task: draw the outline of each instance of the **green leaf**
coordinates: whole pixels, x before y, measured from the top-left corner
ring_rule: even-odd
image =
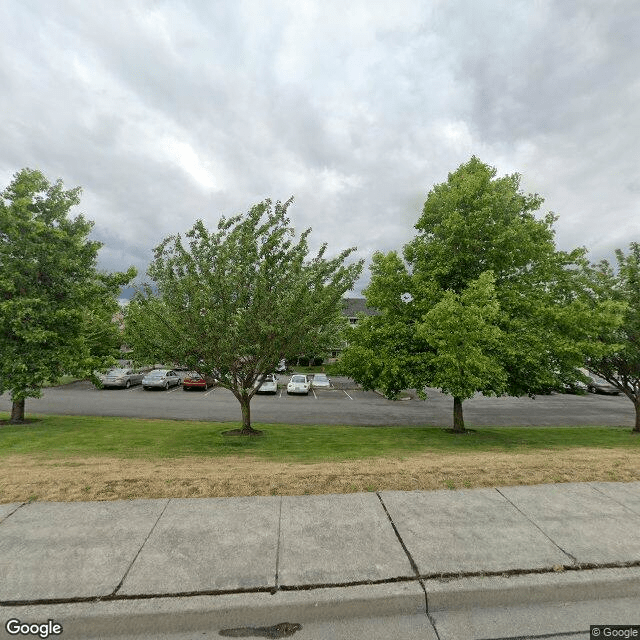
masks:
[[[218,378],[221,385],[234,393],[243,406],[243,424],[249,429],[248,407],[255,390],[254,384],[263,375],[273,371],[282,358],[290,359],[303,354],[323,354],[342,344],[345,321],[342,314],[342,295],[352,288],[362,269],[362,260],[348,265],[347,260],[356,248],[346,249],[332,259],[325,258],[326,245],[322,245],[315,256],[309,256],[307,239],[311,229],[304,231],[296,242],[287,214],[291,199],[284,203],[267,200],[252,207],[246,215],[220,219],[216,231],[209,231],[200,220],[185,235],[166,238],[154,251],[155,258],[147,272],[154,284],[141,287],[127,309],[125,321],[127,342],[134,348],[137,357],[148,362],[175,363]]]
[[[81,215],[71,218],[69,214],[72,207],[79,204],[80,188],[64,190],[61,180],[51,183],[38,171],[23,168],[0,195],[0,320],[4,329],[0,334],[0,392],[9,391],[14,401],[39,396],[44,381],[57,379],[64,374],[85,375],[111,362],[121,343],[120,330],[113,317],[119,309],[117,301],[121,286],[135,276],[134,268],[123,274],[105,274],[97,272],[96,263],[100,243],[88,239],[93,224]]]

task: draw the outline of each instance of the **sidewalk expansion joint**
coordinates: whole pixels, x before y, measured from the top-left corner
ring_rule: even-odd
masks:
[[[118,584],[113,591],[111,595],[116,595],[119,590],[124,582],[133,565],[155,529],[159,521],[163,515],[166,509],[171,501],[171,498],[168,498],[161,512],[145,538],[137,552],[129,565],[122,578]]]
[[[260,593],[271,593],[272,589],[269,587],[260,587],[256,588],[244,588],[224,590],[206,590],[166,593],[144,594],[116,594],[114,593],[103,596],[96,596],[88,597],[84,596],[64,598],[50,598],[27,600],[6,601],[0,602],[0,607],[66,604],[112,602],[135,600],[150,600],[162,598],[176,598],[206,596],[212,596]]]
[[[379,492],[376,492],[376,494],[382,507],[385,512],[389,521],[398,540],[407,557],[415,576],[419,577],[420,574],[417,565],[406,546],[394,522],[389,513]]]
[[[275,565],[275,585],[271,592],[274,594],[278,591],[279,587],[279,566],[280,550],[281,534],[282,514],[283,496],[280,496],[278,521],[277,536],[276,560]]]
[[[419,577],[424,580],[437,580],[445,582],[461,579],[490,577],[506,577],[526,575],[547,574],[560,574],[564,573],[606,569],[619,569],[640,567],[640,560],[633,561],[625,561],[605,563],[579,563],[567,565],[558,565],[536,568],[470,572],[444,572],[429,574],[424,574]]]
[[[0,525],[6,521],[15,513],[21,508],[30,503],[26,502],[23,502],[19,504],[18,505],[18,506],[0,520]]]
[[[509,577],[513,576],[539,574],[553,574],[605,569],[628,568],[640,567],[640,560],[637,561],[601,564],[584,563],[577,566],[571,565],[560,568],[520,569],[504,571],[480,572],[438,573],[373,580],[350,581],[339,583],[319,583],[303,585],[280,585],[279,591],[309,591],[323,589],[414,582],[419,582],[424,590],[423,580],[438,580],[443,582],[473,578]],[[275,594],[273,587],[256,587],[252,588],[219,589],[143,594],[119,594],[115,592],[104,596],[83,596],[63,598],[46,598],[26,600],[10,600],[0,601],[0,607],[84,603],[150,599],[232,595],[258,593]]]
[[[564,554],[570,558],[574,564],[578,564],[577,558],[564,549],[559,545],[534,521],[515,504],[506,496],[501,492],[499,488],[495,488],[496,493],[497,492],[522,515],[535,527],[559,550]]]
[[[590,487],[599,493],[604,497],[608,498],[633,514],[640,517],[640,512],[637,511],[613,497],[600,490],[599,488],[594,486],[590,483],[587,483]]]
[[[86,603],[107,602],[137,600],[148,600],[164,598],[178,598],[208,596],[241,595],[255,593],[264,593],[275,595],[274,587],[255,587],[253,588],[218,589],[175,592],[140,594],[118,594],[114,593],[103,596],[84,596],[64,598],[50,598],[27,600],[4,601],[0,602],[0,607],[17,606]],[[327,588],[346,588],[356,586],[361,586],[407,582],[413,582],[417,578],[411,577],[394,578],[371,581],[357,581],[341,583],[324,583],[320,584],[280,586],[279,591],[308,591]]]
[[[420,578],[420,573],[417,564],[405,544],[379,492],[375,492],[383,509],[404,552],[416,577],[424,594],[425,602],[425,614],[429,615],[428,596],[424,583]],[[437,636],[437,630],[436,632],[434,622],[429,616],[429,619]]]
[[[358,586],[365,586],[387,584],[393,584],[419,581],[419,578],[414,576],[398,577],[373,580],[350,581],[338,583],[317,583],[301,585],[280,585],[280,591],[308,591],[329,588],[346,588]]]

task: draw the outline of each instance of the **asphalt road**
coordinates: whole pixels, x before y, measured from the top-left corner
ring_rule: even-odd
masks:
[[[289,396],[281,389],[276,396],[255,396],[251,404],[252,422],[268,423],[375,425],[448,426],[452,424],[453,401],[451,397],[429,389],[427,401],[415,399],[391,401],[372,391],[365,392],[336,378],[336,385],[346,387],[312,392],[307,396]],[[139,386],[128,389],[96,389],[90,382],[79,382],[68,385],[45,389],[43,398],[27,399],[26,413],[89,415],[222,421],[240,421],[240,405],[230,391],[217,388],[203,392],[193,391],[185,392],[179,387],[164,391],[145,391]],[[579,425],[634,426],[635,415],[632,403],[624,396],[554,394],[535,398],[487,397],[479,395],[464,402],[463,408],[466,426],[575,426]],[[8,394],[0,395],[0,411],[10,411],[11,403]]]

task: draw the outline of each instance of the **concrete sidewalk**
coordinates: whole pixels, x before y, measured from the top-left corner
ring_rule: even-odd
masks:
[[[414,492],[387,491],[363,494],[235,498],[134,500],[113,502],[0,504],[0,613],[3,637],[11,637],[3,627],[9,618],[40,622],[51,619],[64,625],[64,638],[112,637],[120,627],[123,637],[135,637],[135,633],[166,636],[172,633],[271,625],[285,620],[295,623],[351,617],[421,615],[430,626],[439,611],[540,602],[577,601],[601,598],[636,598],[640,596],[640,482],[624,484],[595,482],[452,491]]]

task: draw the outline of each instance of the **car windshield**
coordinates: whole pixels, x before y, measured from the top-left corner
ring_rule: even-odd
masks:
[[[324,381],[328,380],[327,376],[324,374],[317,374],[314,376],[314,380],[317,381]]]
[[[306,380],[305,376],[301,375],[295,375],[291,377],[291,382],[296,383],[302,383],[306,382]]]
[[[157,370],[150,372],[147,377],[153,378],[157,378],[164,377],[166,373],[165,371],[161,370]]]

